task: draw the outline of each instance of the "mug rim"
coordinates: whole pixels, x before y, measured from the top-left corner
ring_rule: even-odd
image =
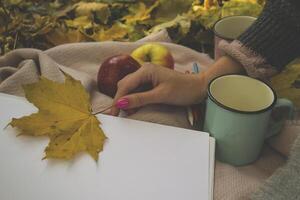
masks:
[[[255,19],[254,22],[257,18],[258,17],[254,17],[249,15],[229,15],[231,16],[227,16],[219,19],[213,24],[213,29],[212,29],[215,35],[216,36],[222,39],[229,41],[233,41],[234,39],[227,37],[223,36],[220,34],[216,32],[215,28],[217,24],[218,23],[223,20],[228,18],[237,17],[249,17]]]
[[[277,100],[277,96],[275,91],[269,84],[262,80],[251,77],[245,75],[235,74],[234,73],[232,74],[221,75],[214,78],[210,81],[207,88],[207,92],[209,99],[210,99],[217,105],[226,110],[228,110],[236,113],[247,114],[255,114],[262,113],[271,109],[275,105]],[[264,84],[270,89],[273,94],[274,98],[272,103],[268,106],[262,109],[253,111],[245,111],[236,109],[225,105],[218,101],[212,94],[210,90],[211,84],[216,80],[220,78],[228,76],[232,76],[232,75],[244,77],[250,78],[263,83]]]

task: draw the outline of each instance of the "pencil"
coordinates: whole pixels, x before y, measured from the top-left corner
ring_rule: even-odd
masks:
[[[194,119],[192,109],[191,107],[188,107],[188,120],[189,122],[193,127],[194,123]],[[195,62],[193,64],[192,73],[195,74],[196,74],[200,73],[200,69],[199,65]]]

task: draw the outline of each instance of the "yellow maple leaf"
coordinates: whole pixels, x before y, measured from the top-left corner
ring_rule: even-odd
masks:
[[[68,43],[72,43],[85,41],[89,41],[89,38],[83,34],[80,30],[81,29],[73,29],[63,30],[62,28],[58,28],[53,30],[46,35],[45,36],[48,42],[55,46],[62,44]]]
[[[81,16],[79,17],[78,17],[72,20],[65,20],[65,22],[68,27],[75,28],[82,28],[80,27],[87,29],[87,28],[91,28],[93,25],[92,20],[87,16]]]
[[[263,8],[263,6],[259,4],[254,0],[232,0],[230,1],[224,2],[222,9],[221,17],[223,17],[235,15],[244,15],[256,17],[260,14]]]
[[[285,70],[271,79],[271,84],[274,89],[279,97],[283,98],[287,98],[291,100],[297,108],[300,108],[300,88],[294,86],[295,82],[300,79],[300,63],[299,61],[289,65]]]
[[[184,35],[188,33],[190,29],[192,19],[188,17],[190,16],[184,15],[178,15],[177,17],[170,21],[169,21],[162,23],[159,24],[153,27],[149,30],[149,33],[156,33],[164,29],[170,28],[173,27],[179,27],[179,31]]]
[[[75,8],[76,6],[75,12],[76,10],[76,15],[81,16],[86,16],[91,14],[91,12],[95,11],[99,11],[103,9],[108,7],[108,4],[93,2],[80,2],[74,5]]]
[[[25,95],[28,101],[34,104],[39,109],[38,113],[31,114],[30,116],[25,116],[19,119],[12,118],[10,125],[19,129],[21,135],[40,136],[44,135],[49,136],[50,142],[45,150],[45,158],[56,158],[69,159],[73,158],[75,154],[82,151],[87,151],[97,162],[99,152],[102,151],[104,142],[106,138],[101,128],[99,127],[100,123],[91,111],[91,106],[89,102],[89,95],[79,81],[75,80],[66,74],[65,83],[57,83],[43,77],[42,76],[38,82],[24,86]]]
[[[126,24],[134,24],[139,21],[143,21],[151,18],[151,13],[155,8],[159,6],[160,2],[158,1],[155,2],[155,3],[148,8],[146,6],[143,2],[139,2],[138,4],[133,4],[129,9],[132,14],[128,15],[122,18],[126,21]]]
[[[127,26],[120,23],[115,23],[112,27],[106,30],[101,29],[98,33],[93,36],[93,40],[94,39],[97,41],[117,40],[119,40],[123,38],[128,34],[128,30]]]
[[[76,16],[85,16],[91,19],[92,18],[94,13],[102,23],[107,23],[108,19],[111,14],[110,12],[109,5],[105,3],[93,2],[80,2],[74,5],[75,9]]]
[[[204,6],[207,10],[208,9],[212,6],[213,6],[215,2],[213,1],[215,0],[204,0]]]

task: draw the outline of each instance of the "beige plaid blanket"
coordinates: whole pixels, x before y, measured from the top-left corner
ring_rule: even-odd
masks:
[[[179,45],[173,44],[168,36],[166,31],[162,31],[154,35],[151,35],[135,43],[113,42],[89,43],[82,43],[68,44],[55,47],[45,51],[33,49],[21,49],[15,50],[5,55],[0,58],[0,92],[6,93],[14,95],[23,96],[21,85],[37,81],[39,76],[42,75],[52,80],[61,82],[65,79],[62,71],[68,73],[76,79],[80,80],[86,89],[90,92],[92,105],[94,111],[98,111],[106,107],[112,103],[112,99],[102,94],[97,90],[96,81],[97,73],[100,66],[103,61],[110,56],[125,53],[129,53],[138,46],[146,42],[161,42],[170,49],[174,57],[176,65],[175,69],[182,72],[192,69],[192,63],[197,62],[204,70],[214,62],[208,56]],[[277,168],[285,163],[285,159],[291,145],[300,129],[295,126],[286,126],[281,135],[271,140],[275,149],[266,144],[261,157],[254,163],[250,165],[242,167],[235,167],[216,161],[215,178],[214,199],[221,200],[247,199]],[[173,106],[161,105],[151,105],[143,108],[129,118],[185,128],[191,128],[187,118],[186,108]]]

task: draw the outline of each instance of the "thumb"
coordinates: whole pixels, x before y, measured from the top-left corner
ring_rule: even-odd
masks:
[[[162,94],[161,96],[160,88],[157,87],[149,91],[137,93],[135,93],[121,97],[116,103],[116,106],[120,109],[126,110],[129,109],[136,108],[150,104],[157,103],[161,103],[162,101]]]

